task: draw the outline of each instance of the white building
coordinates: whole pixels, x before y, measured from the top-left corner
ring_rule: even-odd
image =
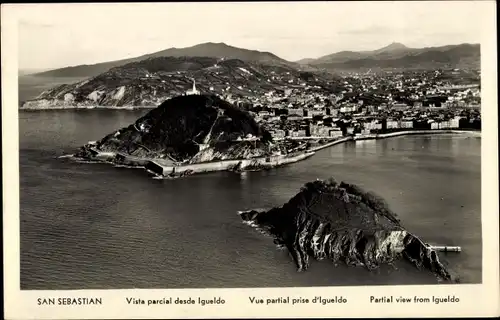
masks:
[[[290,136],[293,137],[305,137],[306,135],[306,131],[304,130],[299,130],[295,131],[290,131]]]
[[[387,123],[387,129],[395,129],[399,128],[399,123],[396,121],[388,120]]]
[[[408,107],[408,105],[404,103],[397,103],[392,105],[392,109],[398,111],[403,111],[407,109]]]
[[[373,121],[369,122],[365,122],[364,124],[364,128],[367,130],[381,130],[382,128],[382,124],[377,122],[378,121]]]
[[[319,116],[324,115],[325,112],[322,110],[309,110],[308,114],[311,116]]]
[[[199,95],[200,93],[196,88],[195,80],[193,78],[193,85],[192,89],[188,90],[187,89],[186,95]]]
[[[460,117],[456,117],[454,118],[449,121],[450,125],[450,128],[459,128],[459,125]]]
[[[450,128],[450,124],[449,121],[442,121],[444,122],[440,122],[439,125],[439,129],[448,129]]]
[[[280,129],[276,130],[275,129],[273,136],[277,138],[284,138],[285,136],[285,131],[283,130],[278,130]]]
[[[304,114],[304,110],[301,108],[289,108],[288,111],[288,115],[292,115],[303,116]]]
[[[408,129],[413,128],[413,121],[408,121],[409,120],[405,121],[401,121],[400,128],[403,128]]]
[[[334,138],[338,137],[342,137],[343,135],[342,131],[339,129],[330,129],[329,132],[329,136]]]
[[[311,136],[323,137],[327,137],[329,136],[329,132],[331,128],[323,126],[314,125],[310,125],[310,130]]]
[[[357,106],[343,106],[345,107],[341,107],[340,110],[341,113],[355,112],[357,110]]]

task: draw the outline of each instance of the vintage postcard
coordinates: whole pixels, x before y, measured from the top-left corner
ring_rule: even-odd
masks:
[[[496,3],[492,1],[428,1],[350,2],[251,2],[11,4],[1,7],[4,264],[4,302],[6,319],[233,318],[499,316],[499,251]]]

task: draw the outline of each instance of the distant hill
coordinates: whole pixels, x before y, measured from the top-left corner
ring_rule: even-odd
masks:
[[[316,59],[309,58],[306,58],[302,59],[294,62],[300,65],[310,64],[311,63],[315,61]]]
[[[206,57],[217,58],[238,59],[243,61],[256,62],[274,65],[294,65],[294,63],[285,60],[269,52],[263,52],[255,50],[249,50],[235,47],[222,43],[215,43],[209,42],[190,47],[182,48],[171,48],[157,52],[137,57],[89,65],[83,65],[73,66],[37,73],[36,76],[51,77],[93,77],[109,70],[112,68],[121,66],[133,62],[141,61],[148,58],[169,57]]]
[[[386,53],[393,54],[399,52],[406,52],[413,49],[408,47],[401,43],[393,42],[387,46],[373,51],[373,53],[378,54]]]
[[[332,71],[353,70],[367,68],[431,68],[452,67],[478,68],[480,61],[480,49],[479,44],[465,44],[423,48],[410,48],[400,43],[393,43],[380,49],[369,51],[343,51],[331,54],[315,59],[308,58],[293,62],[288,61],[279,57],[272,53],[239,48],[222,43],[208,42],[185,48],[171,48],[153,53],[131,58],[88,65],[78,65],[40,72],[31,74],[38,77],[57,78],[61,77],[70,78],[94,77],[113,68],[125,65],[129,63],[141,61],[148,58],[167,57],[204,57],[234,59],[250,62],[255,62],[263,64],[289,66],[304,71],[313,71],[321,69]],[[20,74],[27,74],[23,70]]]
[[[19,69],[18,72],[18,76],[24,76],[33,74],[38,73],[40,73],[48,70],[50,69]]]
[[[311,64],[338,63],[346,62],[352,60],[374,57],[389,58],[394,56],[403,54],[409,52],[414,49],[409,48],[404,45],[400,43],[392,43],[385,47],[376,50],[368,51],[342,51],[324,56],[317,59],[313,59],[310,63]]]
[[[296,88],[302,90],[308,87],[313,87],[319,90],[333,90],[338,87],[333,85],[338,79],[331,74],[318,72],[317,73],[301,71],[288,65],[270,64],[246,61],[238,59],[227,59],[208,57],[169,57],[152,57],[113,68],[96,76],[75,83],[59,85],[43,92],[34,99],[30,99],[23,104],[23,108],[36,109],[99,106],[113,107],[130,106],[157,106],[166,99],[185,93],[193,84],[195,79],[197,89],[204,93],[245,97],[260,96],[272,90],[284,90],[284,88]]]
[[[306,64],[319,68],[323,68],[329,70],[355,70],[367,68],[395,69],[406,68],[420,68],[424,69],[441,68],[478,68],[480,64],[480,44],[469,44],[451,45],[439,47],[417,48],[410,48],[400,43],[393,43],[385,47],[371,51],[343,51],[324,56],[309,62]]]
[[[269,52],[264,52],[239,48],[228,45],[224,43],[215,43],[209,42],[185,48],[172,48],[162,51],[147,55],[146,58],[164,57],[168,56],[173,57],[181,57],[185,56],[192,57],[210,57],[217,58],[238,59],[244,61],[249,61],[265,63],[271,63],[288,64],[289,62]]]

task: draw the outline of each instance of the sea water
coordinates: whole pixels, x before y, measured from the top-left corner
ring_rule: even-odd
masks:
[[[462,246],[462,253],[439,253],[443,262],[466,283],[481,283],[481,138],[466,135],[427,135],[395,137],[383,140],[348,142],[321,150],[307,160],[267,171],[245,173],[217,172],[170,180],[155,180],[146,171],[115,167],[110,165],[80,163],[58,157],[131,123],[147,111],[93,110],[65,110],[20,112],[20,181],[21,289],[183,288],[282,287],[299,286],[431,284],[437,281],[430,273],[417,271],[412,265],[404,262],[372,272],[362,268],[335,266],[329,261],[313,262],[307,272],[298,273],[286,250],[277,250],[271,238],[242,223],[237,211],[282,205],[298,192],[303,184],[314,179],[331,177],[358,185],[383,197],[400,217],[405,228],[430,244]]]

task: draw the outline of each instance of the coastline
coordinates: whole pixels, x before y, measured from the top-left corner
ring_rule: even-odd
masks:
[[[308,150],[317,151],[334,145],[348,141],[369,140],[376,140],[389,138],[398,136],[411,135],[416,135],[423,134],[421,135],[430,134],[463,134],[467,133],[472,134],[477,136],[481,136],[481,131],[470,130],[450,129],[439,129],[435,130],[409,130],[378,134],[373,134],[353,136],[346,137],[336,140],[327,143],[319,146],[314,147]]]
[[[68,158],[80,162],[110,164],[115,167],[128,168],[141,168],[152,174],[157,178],[176,178],[195,174],[220,171],[232,171],[237,172],[265,170],[304,160],[316,154],[308,150],[297,154],[282,156],[284,155],[242,159],[222,160],[190,164],[176,165],[171,162],[163,159],[145,158],[140,158],[120,153],[110,152],[99,152],[94,150],[94,156],[87,158],[79,157],[72,155],[63,155],[58,158]]]
[[[265,170],[304,160],[314,155],[314,152],[305,152],[300,154],[285,156],[278,156],[262,157],[247,159],[240,159],[216,161],[175,166],[169,165],[164,165],[153,160],[148,162],[145,167],[146,170],[160,177],[172,178],[185,176],[200,173],[220,171],[233,171],[237,172]]]
[[[17,109],[20,111],[27,111],[31,112],[40,111],[45,111],[58,110],[56,111],[65,110],[129,110],[154,109],[158,106],[122,106],[124,107],[116,106],[66,106],[62,105],[62,106],[38,107],[21,107]]]
[[[317,146],[308,149],[300,153],[286,156],[275,156],[246,159],[240,159],[224,160],[190,164],[179,165],[175,165],[171,163],[166,163],[161,159],[151,159],[139,158],[125,154],[110,152],[100,152],[94,151],[96,154],[91,158],[87,159],[76,157],[72,155],[63,155],[58,158],[71,158],[74,160],[84,160],[95,163],[106,163],[114,165],[116,167],[137,168],[141,168],[154,175],[156,179],[171,178],[176,178],[196,174],[220,171],[233,171],[237,172],[265,170],[301,161],[313,156],[315,152],[335,145],[349,141],[368,140],[375,140],[407,135],[430,134],[472,134],[476,136],[481,136],[481,131],[447,129],[443,130],[410,130],[380,134],[375,134],[352,136],[345,137]]]

